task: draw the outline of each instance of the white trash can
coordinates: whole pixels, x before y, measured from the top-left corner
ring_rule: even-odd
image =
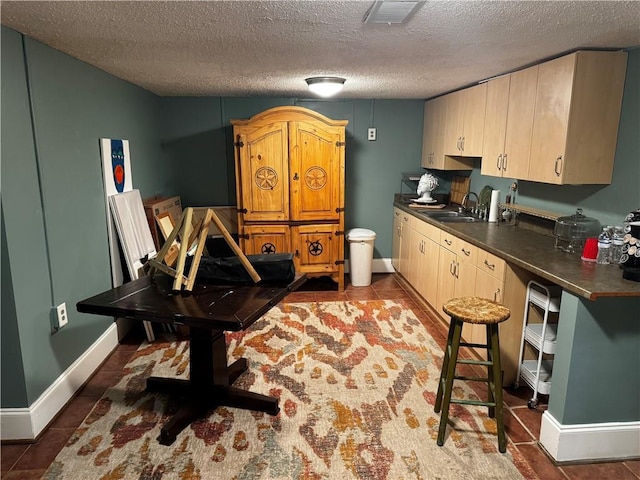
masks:
[[[353,228],[347,233],[346,238],[350,245],[350,268],[351,284],[354,286],[367,286],[371,284],[374,241],[376,237],[376,233],[372,230],[361,228]]]

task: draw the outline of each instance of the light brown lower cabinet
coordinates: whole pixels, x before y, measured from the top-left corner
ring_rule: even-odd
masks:
[[[409,256],[411,249],[411,230],[414,222],[419,222],[415,217],[397,208],[394,208],[394,227],[393,244],[392,263],[396,271],[408,279],[408,270],[410,265]]]
[[[253,254],[266,254],[287,252],[291,252],[291,245],[290,230],[287,225],[245,225],[244,230],[246,236],[245,245],[245,250]]]
[[[440,247],[439,251],[436,308],[438,313],[448,326],[449,318],[442,309],[443,305],[450,299],[455,297],[470,296],[475,295],[476,275],[475,261],[478,251],[477,247],[445,231],[440,232]],[[468,331],[466,324],[463,330],[463,335]]]
[[[503,303],[504,297],[505,282],[504,280],[506,265],[505,261],[479,248],[476,260],[476,282],[474,295],[501,303]],[[483,344],[486,343],[486,327],[483,325],[473,325],[469,324],[464,326],[468,329],[468,337],[464,337],[470,342]],[[476,349],[476,353],[482,357],[486,357],[486,350],[482,349]]]
[[[303,273],[323,273],[329,276],[336,275],[339,270],[339,266],[335,261],[338,256],[344,240],[344,237],[337,232],[337,225],[331,224],[321,224],[317,225],[309,225],[291,226],[291,232],[292,250],[296,259],[297,271]]]
[[[394,234],[393,252],[404,249],[405,261],[400,263],[405,268],[398,272],[435,311],[447,326],[450,319],[441,308],[449,298],[472,295],[483,297],[502,303],[511,310],[511,317],[500,325],[500,344],[504,386],[514,383],[517,370],[527,283],[536,276],[476,246],[400,210],[396,209],[394,228],[402,225],[404,238]],[[486,326],[465,324],[462,337],[469,343],[486,343]],[[476,354],[486,358],[486,349],[476,349]],[[403,219],[403,214],[412,217]]]
[[[418,220],[412,223],[410,238],[410,250],[408,258],[408,267],[407,278],[422,297],[430,303],[435,301],[437,292],[439,243],[440,230],[434,226]]]

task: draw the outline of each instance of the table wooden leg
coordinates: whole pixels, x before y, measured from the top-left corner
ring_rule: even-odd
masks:
[[[237,378],[245,371],[248,369],[247,359],[243,358],[240,358],[233,363],[229,366],[227,371],[228,375],[228,381],[230,385],[234,383]]]
[[[172,444],[176,439],[177,435],[185,428],[194,421],[204,416],[204,414],[210,409],[204,404],[200,404],[196,402],[188,402],[182,406],[178,410],[161,429],[161,430],[158,440],[160,444],[168,446]]]
[[[151,377],[147,379],[147,391],[152,392],[162,392],[181,398],[180,408],[162,428],[159,440],[160,444],[171,445],[181,431],[194,421],[205,416],[207,412],[221,406],[259,411],[276,416],[280,410],[277,398],[239,389],[231,386],[235,381],[248,367],[247,359],[239,359],[227,366],[226,344],[223,332],[191,327],[190,331],[191,335],[190,348],[190,379]]]
[[[262,412],[272,415],[276,415],[280,412],[279,403],[279,399],[256,393],[250,391],[242,390],[233,387],[229,387],[226,392],[226,397],[222,403],[226,406]]]

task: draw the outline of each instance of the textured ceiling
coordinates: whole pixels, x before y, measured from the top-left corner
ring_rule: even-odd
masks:
[[[365,24],[362,20],[373,1],[316,1],[1,1],[1,23],[122,79],[162,96],[254,96],[309,97],[304,79],[311,76],[336,75],[348,79],[339,98],[428,98],[579,48],[624,48],[640,46],[640,1],[592,1],[428,1],[406,25],[385,25]]]

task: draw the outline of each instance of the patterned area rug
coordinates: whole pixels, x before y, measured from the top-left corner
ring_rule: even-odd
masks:
[[[222,407],[186,428],[169,447],[156,442],[161,427],[178,405],[166,395],[145,393],[145,381],[150,375],[184,377],[188,374],[188,342],[170,335],[151,344],[143,343],[127,366],[121,381],[107,391],[46,472],[44,479],[184,479],[297,479],[365,479],[369,480],[396,479],[510,479],[537,478],[511,447],[505,455],[498,452],[494,421],[488,418],[486,408],[454,405],[444,447],[436,446],[439,415],[432,412],[443,353],[411,310],[396,301],[380,301],[279,304],[247,331],[227,334],[229,361],[245,356],[250,366],[233,385],[280,398],[281,412],[276,416]],[[455,388],[455,396],[478,399],[472,390],[463,383]]]

